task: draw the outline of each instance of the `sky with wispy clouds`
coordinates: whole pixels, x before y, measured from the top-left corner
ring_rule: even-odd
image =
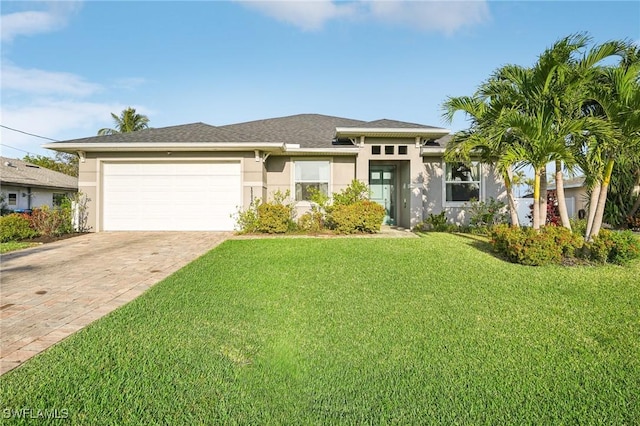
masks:
[[[94,136],[99,128],[112,126],[110,115],[130,106],[149,116],[153,128],[199,121],[217,125],[303,113],[316,113],[368,120],[386,118],[432,125],[458,130],[466,125],[462,116],[450,124],[441,121],[441,104],[447,97],[469,94],[498,67],[507,63],[530,65],[543,50],[559,38],[578,32],[588,32],[596,43],[616,38],[640,41],[640,1],[426,1],[396,0],[374,1],[291,0],[285,1],[237,1],[126,1],[1,1],[1,103],[0,119],[1,125],[58,140]],[[26,152],[49,155],[41,146],[46,140],[1,128],[2,156],[23,157]]]

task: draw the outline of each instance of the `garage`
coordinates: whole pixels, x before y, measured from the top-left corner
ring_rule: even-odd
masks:
[[[102,163],[103,190],[102,229],[108,231],[225,231],[234,229],[234,221],[231,216],[241,204],[241,167],[239,162],[120,162]]]

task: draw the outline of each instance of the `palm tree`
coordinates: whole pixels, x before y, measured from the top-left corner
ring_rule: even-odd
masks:
[[[526,154],[523,162],[531,166],[535,171],[534,192],[534,210],[533,225],[536,230],[545,223],[546,209],[546,165],[550,162],[555,163],[556,169],[555,173],[557,194],[563,226],[570,228],[565,200],[562,170],[563,166],[570,170],[577,165],[576,153],[585,134],[596,135],[607,134],[607,127],[598,117],[587,117],[582,113],[586,95],[586,88],[597,64],[605,58],[619,53],[621,44],[617,42],[608,42],[593,48],[579,59],[574,57],[587,45],[589,38],[584,35],[578,34],[563,38],[542,53],[533,67],[505,66],[498,71],[496,78],[512,85],[515,93],[513,105],[501,115],[499,125],[495,127],[500,133],[495,137],[503,137],[507,132],[518,139]]]
[[[129,107],[121,112],[120,116],[116,116],[115,114],[111,113],[113,119],[115,124],[115,129],[109,128],[103,128],[98,131],[98,135],[108,135],[131,132],[147,129],[148,127],[149,118],[145,115],[137,114],[135,108]]]
[[[445,161],[470,161],[472,156],[476,156],[486,163],[495,164],[498,171],[501,175],[506,189],[511,222],[512,226],[519,227],[519,223],[513,189],[513,166],[520,157],[516,146],[511,144],[508,137],[497,139],[491,139],[491,127],[495,125],[496,119],[501,112],[503,101],[497,94],[491,97],[478,94],[472,97],[449,97],[443,105],[443,118],[450,123],[457,112],[463,112],[470,118],[472,123],[470,129],[456,133],[448,144],[445,153]],[[485,85],[492,84],[490,80]],[[508,96],[502,92],[502,96]]]
[[[612,132],[600,138],[591,139],[593,143],[586,147],[585,154],[597,167],[593,167],[597,173],[592,179],[599,184],[599,191],[592,193],[592,202],[590,210],[595,208],[595,212],[589,215],[594,219],[588,223],[585,238],[589,240],[598,234],[602,225],[608,190],[614,167],[616,162],[628,160],[632,163],[638,160],[640,145],[640,61],[630,62],[627,57],[623,59],[618,67],[606,67],[599,70],[597,84],[593,85],[590,90],[592,98],[597,104],[594,110],[612,126]]]

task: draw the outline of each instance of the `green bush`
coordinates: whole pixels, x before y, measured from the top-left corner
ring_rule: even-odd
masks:
[[[496,225],[489,231],[490,241],[495,251],[501,253],[511,262],[534,266],[540,266],[555,263],[560,263],[563,258],[563,247],[557,244],[557,239],[562,238],[562,231],[546,229],[552,227],[542,227],[539,233],[531,228],[523,227],[517,228],[506,225]]]
[[[4,242],[13,241],[36,237],[38,234],[30,225],[30,221],[26,215],[18,214],[13,214],[0,217],[0,242]]]
[[[367,200],[360,200],[352,204],[335,206],[331,214],[331,221],[336,232],[346,234],[350,234],[359,232],[368,233],[378,232],[380,228],[385,215],[385,211],[384,207],[377,203]]]
[[[498,201],[491,197],[487,202],[472,200],[468,209],[470,217],[469,222],[469,227],[472,233],[477,234],[487,234],[491,226],[501,224],[507,223],[508,216],[505,209],[505,203]]]
[[[263,233],[285,233],[293,229],[293,221],[290,207],[286,205],[273,202],[265,203],[259,205],[257,209],[258,220],[257,227],[257,231]]]
[[[303,214],[298,221],[298,228],[301,230],[312,233],[316,233],[322,231],[325,225],[324,220],[324,216],[321,212],[317,211],[311,211]]]
[[[254,198],[247,209],[243,210],[239,208],[235,215],[232,215],[236,222],[236,227],[240,233],[253,233],[258,232],[258,214],[257,209],[261,202],[261,198]]]
[[[349,186],[338,193],[333,194],[333,207],[356,204],[361,201],[369,200],[370,196],[370,192],[368,186],[364,182],[354,179]]]
[[[295,210],[289,199],[290,191],[283,192],[277,191],[272,194],[272,201],[264,202],[258,198],[254,199],[246,210],[240,210],[233,216],[236,220],[236,226],[240,233],[285,233],[296,229],[296,225],[294,220]]]
[[[612,263],[621,265],[640,257],[640,239],[630,231],[621,231],[623,232],[605,230],[601,230],[598,235],[590,242],[585,244],[584,254],[591,260],[600,263]]]

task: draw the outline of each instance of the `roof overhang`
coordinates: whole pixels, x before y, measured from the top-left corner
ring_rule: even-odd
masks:
[[[84,143],[80,144],[76,143],[63,143],[51,143],[42,145],[43,148],[70,153],[75,153],[79,151],[86,152],[149,152],[172,151],[176,152],[187,151],[252,151],[257,150],[274,152],[286,150],[284,143],[216,143],[204,142],[182,143],[134,143]]]
[[[355,156],[359,154],[360,149],[355,147],[353,148],[305,148],[293,147],[292,148],[290,144],[286,146],[284,151],[287,155],[298,156],[328,155],[337,156]]]
[[[336,127],[336,137],[356,137],[360,136],[379,137],[401,137],[406,138],[410,137],[439,138],[447,135],[451,132],[447,129],[433,128],[434,129],[418,128],[368,128],[364,127],[360,128],[352,127]]]
[[[445,152],[445,148],[437,146],[433,147],[426,146],[422,146],[420,154],[424,157],[427,156],[441,157],[443,156]]]

